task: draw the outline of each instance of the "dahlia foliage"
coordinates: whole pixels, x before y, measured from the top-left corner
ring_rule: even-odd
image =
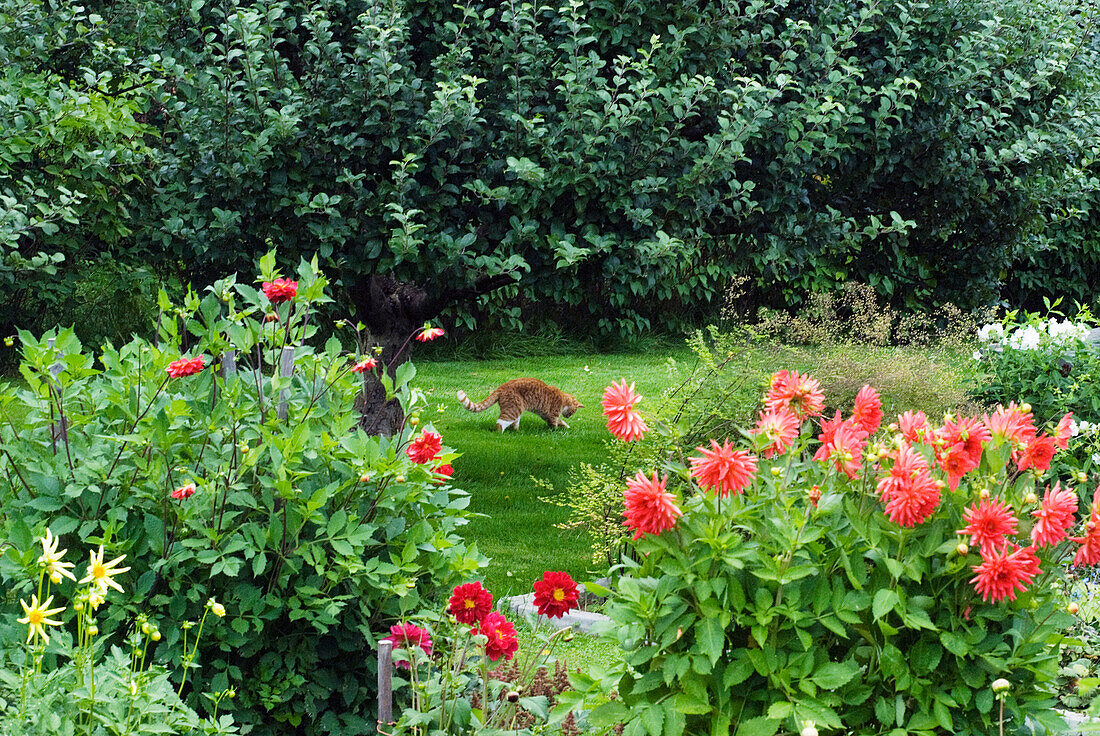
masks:
[[[1096,490],[1089,519],[1078,521],[1077,491],[1045,477],[1055,453],[1066,448],[1074,433],[1073,415],[1067,414],[1054,427],[1037,428],[1028,405],[1000,406],[986,416],[945,416],[937,426],[922,412],[906,411],[884,429],[881,397],[870,385],[860,389],[848,417],[838,410],[830,417],[825,414],[826,401],[816,380],[793,370],[773,374],[755,426],[749,431],[750,445],[739,449],[729,437],[698,447],[685,465],[665,464],[666,476],[645,468],[625,482],[623,523],[636,539],[675,531],[695,498],[731,498],[752,505],[760,494],[774,494],[789,483],[806,484],[802,495],[814,510],[832,496],[831,508],[847,497],[865,507],[863,496],[871,496],[886,519],[900,532],[943,518],[957,537],[946,546],[963,559],[976,595],[986,602],[1013,601],[1062,555],[1072,555],[1074,565],[1100,564],[1100,486]],[[609,431],[624,442],[639,439],[648,426],[634,407],[642,398],[625,380],[608,387],[603,397]]]

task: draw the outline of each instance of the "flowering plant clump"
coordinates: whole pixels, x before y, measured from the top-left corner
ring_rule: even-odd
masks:
[[[940,423],[912,411],[883,426],[880,397],[869,385],[860,391],[850,413],[827,416],[815,379],[783,370],[772,377],[757,426],[744,434],[654,458],[623,484],[623,526],[634,532],[633,552],[625,556],[610,608],[613,635],[625,653],[617,698],[591,712],[593,723],[663,724],[661,733],[768,733],[834,729],[854,734],[877,733],[883,728],[916,733],[989,734],[1003,718],[1058,726],[1049,688],[1057,663],[1058,629],[1069,621],[1059,604],[1056,584],[1067,564],[1090,565],[1100,560],[1100,487],[1089,509],[1077,510],[1076,493],[1048,474],[1052,459],[1063,451],[1058,428],[1037,426],[1024,408],[1012,405],[981,416],[945,416]],[[1012,683],[995,704],[992,682],[1000,677]]]
[[[532,734],[527,726],[537,723],[544,727],[566,719],[569,707],[561,707],[551,718],[547,695],[535,694],[533,685],[540,676],[557,641],[572,634],[566,627],[538,642],[532,656],[516,657],[520,649],[516,628],[503,614],[492,610],[493,596],[478,582],[455,585],[445,607],[445,618],[436,611],[426,611],[421,622],[404,622],[392,627],[386,640],[394,646],[395,692],[401,698],[393,724],[379,724],[380,729],[393,734],[432,734],[507,733]],[[560,617],[577,606],[577,586],[567,573],[547,571],[534,585],[536,608],[539,616]],[[538,635],[537,620],[529,620]]]
[[[76,575],[91,608],[109,591],[115,602],[96,623],[104,638],[119,634],[138,611],[161,621],[226,617],[226,624],[197,632],[167,626],[155,653],[192,707],[206,706],[202,692],[226,692],[232,682],[250,682],[221,706],[257,733],[325,733],[363,729],[374,720],[376,664],[361,657],[367,631],[397,622],[405,610],[477,570],[485,560],[456,535],[468,517],[466,494],[450,485],[446,470],[458,456],[432,427],[419,424],[426,397],[410,384],[416,370],[411,363],[375,371],[372,358],[344,350],[345,341],[324,334],[317,307],[328,301],[318,264],[302,261],[291,279],[280,274],[270,252],[250,285],[230,276],[174,305],[163,292],[157,342],[138,339],[91,356],[68,329],[37,337],[21,332],[24,383],[0,385],[0,406],[20,419],[0,423],[0,524],[5,540],[23,539],[48,521],[55,549],[44,551],[49,580],[60,582],[74,574],[57,549],[91,547],[90,563]],[[366,379],[377,380],[403,411],[405,421],[391,437],[370,436],[359,427],[355,403]],[[36,590],[22,598],[40,639],[55,639],[58,599]],[[19,578],[0,564],[2,582],[13,584]],[[345,682],[369,683],[347,690]]]
[[[12,539],[4,563],[11,575],[23,614],[15,622],[26,627],[26,640],[5,638],[0,644],[0,733],[98,733],[105,725],[107,732],[124,734],[152,732],[171,734],[232,734],[238,732],[230,716],[218,716],[216,705],[210,718],[202,719],[180,700],[170,674],[182,675],[152,662],[157,645],[164,638],[158,626],[143,613],[133,619],[126,642],[128,653],[116,646],[107,654],[99,624],[107,620],[118,596],[126,591],[118,579],[130,569],[118,565],[127,557],[123,554],[104,564],[104,548],[90,552],[86,573],[78,582],[73,570],[77,565],[64,559],[69,550],[59,548],[60,542],[48,526],[40,539],[42,554],[37,557],[29,531],[23,526]],[[208,696],[216,703],[226,696],[224,692]]]

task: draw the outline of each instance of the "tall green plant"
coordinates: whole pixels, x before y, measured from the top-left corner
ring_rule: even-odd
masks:
[[[455,455],[449,451],[407,453],[424,396],[410,385],[416,371],[411,363],[380,379],[410,419],[393,438],[370,437],[358,429],[353,403],[366,373],[379,370],[372,356],[350,357],[334,336],[322,342],[316,309],[328,299],[317,263],[300,263],[296,281],[279,279],[271,253],[261,263],[262,290],[228,277],[176,307],[162,293],[159,338],[154,344],[140,339],[89,356],[69,329],[36,338],[22,332],[24,388],[8,385],[0,396],[7,420],[0,432],[0,504],[6,536],[20,546],[47,524],[61,539],[101,545],[131,561],[122,605],[110,608],[100,625],[107,636],[137,611],[164,622],[159,655],[198,705],[194,692],[235,689],[234,716],[260,733],[358,733],[373,723],[374,663],[361,655],[383,623],[417,607],[453,578],[477,570],[481,557],[457,537],[469,498],[434,470]],[[212,595],[226,608],[225,625],[204,632],[197,654],[189,654],[183,629],[165,623],[198,619]]]

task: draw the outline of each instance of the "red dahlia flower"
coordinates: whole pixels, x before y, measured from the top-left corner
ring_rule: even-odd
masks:
[[[976,468],[980,463],[984,445],[991,440],[991,434],[983,421],[975,417],[961,417],[956,420],[946,420],[942,428],[936,430],[936,438],[942,440],[942,447],[946,449],[955,448],[966,458],[966,463],[971,466],[966,472],[970,469]]]
[[[907,410],[904,414],[898,416],[898,427],[900,432],[910,444],[921,444],[926,443],[927,438],[931,431],[931,428],[927,418],[923,411],[912,412]]]
[[[625,513],[626,518],[624,525],[631,529],[635,530],[634,539],[638,539],[645,534],[658,534],[673,527],[676,521],[682,514],[673,495],[665,490],[667,476],[658,481],[656,472],[649,479],[640,470],[635,477],[627,482],[627,489],[624,493]]]
[[[1085,525],[1085,535],[1081,537],[1071,537],[1070,540],[1081,545],[1076,554],[1073,562],[1075,566],[1100,564],[1100,485],[1094,493],[1090,518]]]
[[[885,513],[892,522],[904,527],[912,527],[925,521],[937,508],[941,499],[940,484],[929,474],[927,461],[920,452],[906,445],[898,451],[897,458],[888,475],[880,479],[877,486],[882,499],[886,502]]]
[[[824,397],[818,381],[807,375],[781,370],[772,376],[770,387],[765,398],[765,405],[769,411],[776,412],[781,409],[787,409],[800,419],[820,415],[824,408]]]
[[[518,649],[518,642],[514,625],[501,614],[496,612],[489,612],[480,622],[474,633],[486,636],[485,652],[487,657],[492,661],[496,661],[503,657],[507,660],[511,660]]]
[[[482,620],[492,609],[492,595],[484,589],[480,582],[459,585],[455,587],[449,600],[447,610],[459,623],[468,624],[475,624]]]
[[[1013,544],[1011,549],[1007,546],[999,552],[982,553],[983,563],[971,568],[977,575],[970,581],[985,601],[1000,601],[1004,599],[1015,600],[1017,591],[1024,591],[1033,578],[1041,572],[1034,547],[1020,548]]]
[[[607,427],[612,434],[622,441],[627,442],[642,438],[648,428],[641,416],[633,407],[642,397],[634,391],[634,382],[628,386],[623,378],[619,384],[614,382],[606,388],[602,398],[603,413],[607,418]]]
[[[799,432],[800,420],[792,411],[786,408],[780,408],[774,411],[770,410],[766,413],[762,412],[753,433],[764,436],[768,443],[761,453],[766,459],[789,450]]]
[[[578,596],[578,590],[576,584],[567,573],[546,571],[541,580],[534,582],[534,603],[539,615],[559,618],[577,606]]]
[[[741,450],[735,450],[727,438],[721,446],[712,439],[710,451],[700,446],[695,449],[703,456],[689,458],[692,466],[691,474],[699,483],[702,488],[716,491],[722,498],[732,493],[737,496],[751,483],[757,468],[757,460],[750,452]]]
[[[298,283],[299,282],[281,278],[277,278],[272,282],[262,282],[262,290],[265,295],[272,304],[277,304],[291,300],[297,295]]]
[[[1055,440],[1057,446],[1061,449],[1067,449],[1069,439],[1073,436],[1073,432],[1075,428],[1072,411],[1064,415],[1059,422],[1056,429]]]
[[[1056,450],[1055,438],[1044,435],[1040,435],[1026,444],[1017,457],[1018,468],[1022,471],[1030,468],[1034,468],[1040,471],[1046,471],[1049,467]]]
[[[993,436],[1000,440],[1006,441],[1014,446],[1022,447],[1032,440],[1036,435],[1032,412],[1025,412],[1013,401],[1006,407],[999,405],[992,415],[986,416],[986,421]]]
[[[406,454],[416,463],[421,464],[429,462],[437,456],[441,449],[441,435],[435,432],[428,430],[424,430],[406,449]]]
[[[823,445],[815,455],[815,460],[827,459],[832,460],[839,471],[843,472],[850,478],[856,478],[862,465],[862,452],[866,444],[867,433],[858,424],[846,422],[834,430],[828,444]]]
[[[442,328],[430,326],[430,323],[425,323],[421,331],[416,336],[415,340],[422,342],[428,342],[444,335],[446,331]]]
[[[354,365],[351,369],[352,372],[357,373],[362,373],[373,370],[378,366],[378,362],[373,356],[368,356]]]
[[[200,355],[196,357],[188,359],[182,358],[171,363],[166,369],[166,371],[170,377],[174,378],[191,376],[200,372],[204,369],[205,365],[204,357]]]
[[[880,427],[883,414],[881,407],[881,400],[879,395],[870,385],[866,385],[861,388],[856,397],[853,409],[852,420],[861,426],[868,436],[872,434]]]
[[[454,470],[452,464],[442,464],[435,468],[434,472],[436,476],[441,476],[437,482],[441,483],[445,480],[451,478],[453,475]]]
[[[432,652],[432,641],[428,632],[412,624],[405,623],[391,626],[390,630],[391,634],[383,640],[389,641],[395,649],[399,648],[409,651],[418,646],[422,649],[426,656],[430,657]],[[396,667],[410,669],[412,664],[406,660],[395,661]]]
[[[195,485],[193,483],[189,483],[172,491],[170,495],[173,499],[182,500],[189,498],[195,493],[196,489]]]
[[[1009,542],[1006,536],[1017,533],[1017,521],[1011,512],[1011,508],[997,498],[985,499],[979,506],[969,508],[964,511],[964,520],[968,522],[968,526],[956,532],[961,535],[971,535],[971,544],[979,546],[982,556],[987,557],[1007,546]]]
[[[1077,494],[1071,489],[1061,489],[1059,481],[1052,490],[1048,487],[1045,493],[1041,508],[1031,513],[1037,520],[1031,531],[1031,536],[1034,546],[1039,547],[1056,545],[1067,537],[1067,530],[1074,525],[1078,502]]]

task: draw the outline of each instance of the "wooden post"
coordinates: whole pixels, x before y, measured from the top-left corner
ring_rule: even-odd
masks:
[[[280,359],[280,376],[284,378],[289,378],[293,376],[294,358],[294,352],[295,350],[293,346],[287,346],[282,348]],[[288,408],[287,389],[280,389],[279,396],[279,401],[277,409],[277,418],[281,421],[286,420],[288,415]]]
[[[221,366],[223,379],[228,379],[229,376],[237,374],[237,367],[235,357],[236,353],[236,349],[229,349],[224,352],[221,357]]]
[[[377,685],[378,689],[378,732],[382,733],[383,726],[387,726],[393,722],[392,703],[392,652],[393,642],[386,640],[379,641],[378,658]]]

